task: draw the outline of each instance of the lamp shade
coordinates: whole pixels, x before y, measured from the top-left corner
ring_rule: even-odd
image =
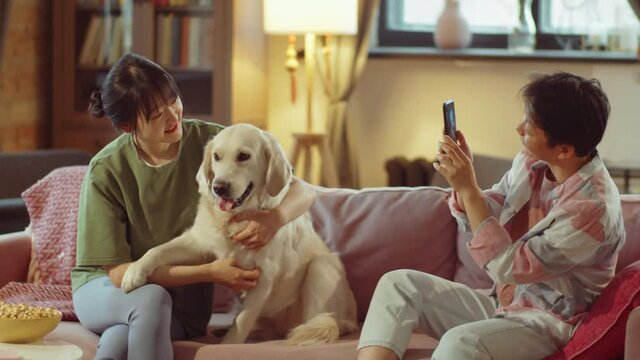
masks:
[[[264,28],[266,33],[275,34],[313,33],[324,34],[355,34],[357,30],[357,0],[264,0]]]

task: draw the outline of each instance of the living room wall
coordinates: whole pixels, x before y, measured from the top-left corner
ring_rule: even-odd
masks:
[[[373,59],[368,63],[364,74],[354,94],[350,109],[357,134],[359,153],[367,155],[361,157],[360,169],[363,186],[378,186],[385,185],[384,161],[392,156],[403,155],[409,158],[423,156],[432,159],[442,130],[441,102],[447,98],[455,98],[459,127],[464,132],[474,152],[510,158],[520,149],[520,142],[514,128],[522,119],[522,104],[517,92],[527,81],[531,72],[544,72],[567,71],[600,80],[610,99],[612,110],[608,128],[600,148],[602,158],[614,160],[638,159],[640,147],[636,137],[640,130],[637,117],[640,112],[638,76],[638,64],[622,65],[599,63],[518,61],[514,60],[483,60]]]
[[[636,139],[640,126],[636,118],[640,111],[640,103],[637,99],[640,92],[638,65],[588,62],[503,60],[487,59],[460,60],[429,58],[371,58],[353,95],[349,111],[355,130],[360,161],[359,166],[362,187],[386,186],[385,160],[400,155],[413,158],[422,156],[432,160],[442,129],[441,101],[448,98],[455,98],[459,127],[466,135],[474,152],[503,157],[512,157],[521,147],[515,131],[516,124],[522,119],[522,106],[518,93],[532,72],[566,71],[600,79],[612,105],[612,112],[608,128],[600,148],[603,158],[625,160],[637,158],[640,153],[640,143]],[[287,150],[291,147],[290,134],[303,129],[304,100],[292,106],[287,100],[288,79],[281,65],[286,39],[274,38],[270,40],[268,106],[268,128],[277,135]],[[316,129],[322,129],[324,116],[322,107],[326,102],[317,86],[316,91]],[[304,90],[304,79],[300,79],[299,87]]]
[[[48,146],[47,132],[49,128],[51,63],[50,52],[50,30],[50,1],[34,0],[8,1],[6,36],[0,64],[0,119],[0,151],[29,150]]]

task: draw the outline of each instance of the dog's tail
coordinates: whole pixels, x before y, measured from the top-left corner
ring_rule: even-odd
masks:
[[[334,342],[343,334],[355,331],[359,328],[355,322],[346,320],[339,320],[335,318],[334,314],[330,313],[320,313],[303,324],[296,327],[289,332],[287,343],[290,345],[295,345],[302,346],[331,343]]]

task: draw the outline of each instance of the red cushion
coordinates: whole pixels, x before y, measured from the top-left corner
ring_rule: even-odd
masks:
[[[37,283],[48,284],[70,285],[70,271],[75,266],[76,252],[77,212],[81,185],[87,166],[71,166],[54,170],[42,179],[23,192],[22,196],[26,204],[30,218],[30,227],[33,243],[33,247],[38,275]]]
[[[617,359],[624,355],[624,347],[626,323],[630,311],[640,305],[640,260],[629,265],[616,275],[600,295],[587,314],[571,339],[565,347],[546,359],[548,360],[577,359],[583,360],[590,359],[598,360]]]

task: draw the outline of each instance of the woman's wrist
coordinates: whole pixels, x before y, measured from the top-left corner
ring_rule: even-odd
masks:
[[[220,279],[219,278],[219,271],[216,260],[213,262],[207,264],[201,265],[200,265],[202,272],[201,270],[202,278],[202,282],[209,282],[218,283]]]
[[[466,203],[467,204],[471,203],[480,199],[484,200],[482,192],[478,187],[470,187],[456,191],[457,195],[458,204],[466,207]]]
[[[283,212],[280,207],[276,207],[276,208],[269,210],[270,214],[278,227],[279,228],[283,227],[284,225],[288,223],[288,219],[287,218]]]

